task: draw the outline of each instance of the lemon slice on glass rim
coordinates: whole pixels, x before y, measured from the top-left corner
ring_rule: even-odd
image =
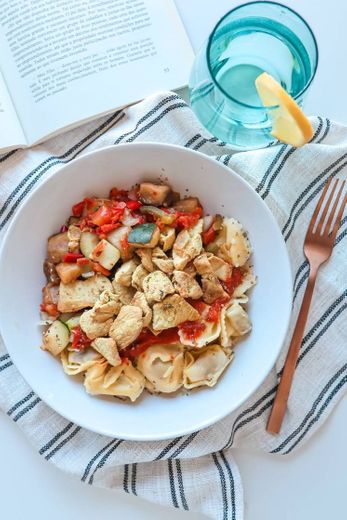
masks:
[[[272,130],[271,134],[280,141],[295,147],[300,147],[307,143],[313,136],[313,129],[310,122],[296,102],[271,75],[265,72],[256,77],[255,83],[260,99],[265,107],[277,106],[269,111],[272,122]]]

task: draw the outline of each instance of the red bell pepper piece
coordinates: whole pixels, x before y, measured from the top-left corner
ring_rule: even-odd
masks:
[[[203,243],[205,246],[209,244],[214,241],[215,237],[216,237],[216,233],[212,225],[209,229],[201,234],[202,236]]]
[[[63,258],[63,262],[70,263],[76,263],[78,259],[84,258],[84,256],[82,254],[78,253],[67,253]]]
[[[111,223],[111,220],[113,216],[113,213],[111,208],[105,205],[102,205],[98,210],[90,215],[90,219],[93,224],[97,226],[100,226]]]
[[[79,351],[82,351],[89,346],[92,340],[88,338],[84,332],[82,330],[80,326],[76,326],[78,327],[73,328],[71,332],[72,336],[72,348]]]
[[[139,209],[141,205],[142,205],[140,201],[132,200],[130,200],[126,202],[127,209],[128,208],[133,211]]]

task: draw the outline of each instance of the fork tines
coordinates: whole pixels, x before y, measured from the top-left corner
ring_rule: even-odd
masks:
[[[334,241],[336,236],[347,200],[347,193],[344,193],[344,189],[346,184],[346,180],[334,179],[331,176],[324,188],[315,210],[312,216],[308,230],[307,235],[319,235]],[[337,194],[334,199],[337,188],[338,188]]]

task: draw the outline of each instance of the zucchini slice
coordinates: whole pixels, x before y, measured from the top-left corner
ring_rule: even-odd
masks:
[[[69,343],[70,337],[70,331],[68,327],[63,322],[59,320],[55,320],[49,327],[45,333],[43,337],[43,349],[51,352],[55,357],[59,354],[66,348]]]
[[[136,225],[130,232],[128,236],[128,242],[130,245],[152,248],[156,246],[159,240],[160,236],[160,230],[155,224],[151,223]]]

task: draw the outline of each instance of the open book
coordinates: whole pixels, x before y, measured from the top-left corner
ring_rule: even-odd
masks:
[[[63,130],[141,99],[157,90],[179,88],[187,84],[193,57],[193,52],[173,0],[34,0],[0,0],[0,151],[4,152],[14,148],[32,145]]]

